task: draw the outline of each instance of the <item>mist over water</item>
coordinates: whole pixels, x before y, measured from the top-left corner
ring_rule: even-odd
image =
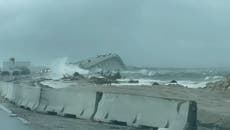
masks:
[[[73,65],[69,64],[69,58],[67,57],[62,57],[64,58],[60,58],[53,61],[50,66],[51,71],[50,76],[50,78],[55,79],[59,79],[63,77],[64,75],[68,75],[71,76],[76,72],[78,72],[80,74],[85,75],[89,73],[89,71],[87,70],[85,70],[76,65]]]

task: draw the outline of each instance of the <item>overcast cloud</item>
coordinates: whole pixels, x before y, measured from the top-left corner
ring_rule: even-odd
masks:
[[[68,56],[77,60],[105,53],[117,53],[124,59],[127,64],[136,65],[170,67],[209,67],[214,66],[225,67],[230,66],[230,1],[228,0],[0,0],[0,61],[5,60],[13,56],[19,59],[26,60],[30,60],[36,63],[47,63],[55,58]]]

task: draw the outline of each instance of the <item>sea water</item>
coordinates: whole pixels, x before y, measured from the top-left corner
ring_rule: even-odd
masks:
[[[112,85],[147,85],[152,86],[153,83],[156,82],[162,85],[169,85],[172,80],[176,80],[178,84],[191,88],[201,88],[205,87],[207,83],[219,81],[224,79],[224,75],[226,71],[216,69],[208,68],[210,69],[204,68],[206,69],[198,68],[149,68],[140,68],[138,69],[134,69],[125,71],[121,71],[122,77],[122,79],[118,79],[119,83]],[[137,83],[129,83],[130,80],[137,81],[139,82]]]

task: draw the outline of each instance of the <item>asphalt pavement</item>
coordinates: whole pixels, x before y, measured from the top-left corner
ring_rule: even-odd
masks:
[[[29,127],[29,126],[22,118],[18,117],[14,114],[10,113],[8,110],[4,109],[3,110],[1,106],[0,109],[0,130],[32,130]]]

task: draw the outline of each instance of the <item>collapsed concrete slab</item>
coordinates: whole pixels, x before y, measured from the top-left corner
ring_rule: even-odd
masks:
[[[85,69],[93,71],[99,69],[103,70],[107,71],[105,70],[113,71],[122,70],[126,69],[126,67],[123,61],[119,55],[115,54],[107,54],[103,55],[98,55],[98,56],[94,58],[90,58],[85,60],[80,61],[76,63],[71,63],[77,65],[82,68]]]

